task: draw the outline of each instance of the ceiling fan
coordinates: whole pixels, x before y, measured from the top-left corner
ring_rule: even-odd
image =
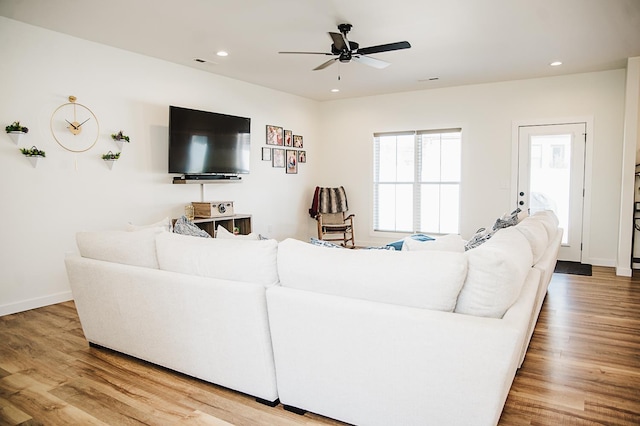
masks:
[[[330,32],[328,33],[333,41],[331,48],[331,52],[278,52],[281,54],[312,54],[336,56],[313,69],[314,70],[320,70],[325,68],[337,61],[344,63],[348,63],[352,60],[366,65],[381,69],[390,65],[390,63],[376,58],[365,56],[372,54],[390,51],[411,48],[410,42],[404,41],[362,48],[360,48],[358,42],[348,41],[347,36],[353,25],[344,23],[337,26],[340,33]]]

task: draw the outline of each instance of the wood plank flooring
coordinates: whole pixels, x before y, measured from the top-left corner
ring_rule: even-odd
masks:
[[[273,408],[259,404],[251,397],[179,374],[108,350],[89,347],[83,335],[73,301],[0,317],[0,425],[164,425],[175,424],[200,425],[338,425],[342,423],[310,413],[301,416],[284,411],[281,405]],[[612,268],[595,267],[592,277],[555,274],[525,360],[515,379],[500,420],[500,425],[640,425],[640,278],[616,277]]]

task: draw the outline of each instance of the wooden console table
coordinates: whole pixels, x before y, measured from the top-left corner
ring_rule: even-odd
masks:
[[[233,233],[234,226],[238,228],[241,235],[246,235],[252,232],[251,215],[247,214],[236,214],[231,216],[204,218],[194,218],[193,223],[213,237],[215,237],[215,231],[220,224],[222,226],[230,232]],[[176,218],[172,221],[175,225]]]

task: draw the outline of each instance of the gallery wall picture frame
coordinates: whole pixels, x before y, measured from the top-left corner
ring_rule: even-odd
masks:
[[[306,151],[302,150],[299,150],[298,153],[298,162],[301,163],[306,163]]]
[[[284,130],[284,146],[290,147],[293,146],[293,137],[292,130]]]
[[[270,125],[266,125],[266,144],[271,145],[283,146],[283,128],[278,126]]]
[[[296,148],[303,148],[303,136],[299,135],[294,135],[293,138],[293,146]]]
[[[297,174],[298,172],[298,159],[297,150],[286,150],[286,173],[289,174]]]
[[[271,151],[272,149],[268,147],[262,147],[262,161],[271,161]]]
[[[277,168],[284,168],[285,166],[285,150],[280,148],[274,148],[272,151],[272,167]]]

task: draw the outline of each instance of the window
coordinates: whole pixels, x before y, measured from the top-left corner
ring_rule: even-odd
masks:
[[[405,232],[459,233],[459,204],[461,165],[461,129],[443,129],[430,131],[418,131],[374,134],[373,213],[374,231]]]

